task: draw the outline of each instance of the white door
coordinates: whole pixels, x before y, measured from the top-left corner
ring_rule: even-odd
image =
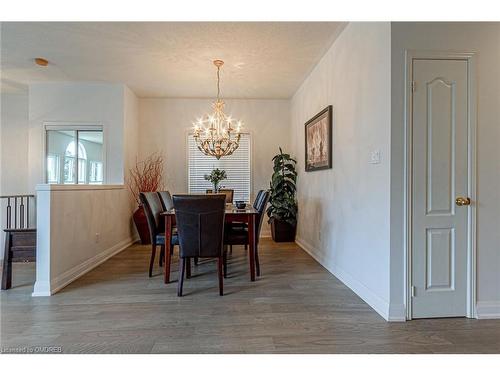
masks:
[[[413,77],[414,85],[412,102],[413,114],[413,166],[412,189],[413,193],[412,214],[412,318],[420,318],[466,316],[467,306],[467,217],[470,201],[467,197],[468,186],[467,159],[468,134],[467,129],[468,87],[467,74],[468,64],[466,60],[413,59]]]

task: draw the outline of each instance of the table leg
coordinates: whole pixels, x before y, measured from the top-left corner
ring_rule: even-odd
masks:
[[[166,284],[170,282],[170,277],[171,257],[171,250],[170,252],[171,247],[172,223],[172,217],[169,215],[165,215],[165,247],[164,270],[164,283]]]
[[[249,215],[248,226],[249,253],[250,271],[251,281],[255,281],[255,255],[256,247],[255,249],[256,244],[255,237],[255,215]]]

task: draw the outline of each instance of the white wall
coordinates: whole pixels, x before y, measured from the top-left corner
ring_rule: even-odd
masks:
[[[124,91],[124,85],[118,84],[96,83],[50,82],[52,83],[38,83],[30,85],[29,91],[29,183],[30,192],[34,190],[36,184],[44,183],[43,168],[44,155],[43,142],[44,133],[43,129],[44,123],[51,122],[63,125],[80,124],[102,125],[104,130],[104,139],[106,151],[106,183],[113,183],[122,184],[124,180]]]
[[[2,93],[0,99],[1,102],[0,130],[0,195],[28,194],[32,192],[28,185],[28,129],[28,97],[27,93]],[[0,259],[3,259],[4,234],[3,230],[6,226],[6,203],[3,199],[0,203],[0,244],[2,251],[0,251]]]
[[[106,181],[108,185],[37,185],[37,270],[36,281],[33,296],[50,295],[110,257],[130,245],[136,238],[131,216],[136,206],[124,184],[125,172],[136,158],[138,150],[138,99],[125,85],[89,83],[45,83],[30,86],[29,107],[30,132],[29,137],[29,154],[30,186],[43,182],[43,125],[48,122],[63,124],[89,124],[102,125],[104,130]]]
[[[130,219],[132,212],[129,193],[123,185],[42,185],[37,185],[37,206],[38,210],[36,282],[34,288],[33,296],[47,296],[55,293],[65,286],[112,256],[131,245],[135,240],[135,235],[131,230]]]
[[[477,295],[479,316],[500,316],[500,146],[500,23],[392,23],[392,149],[391,234],[391,302],[402,305],[404,284],[403,273],[404,264],[403,255],[403,207],[404,103],[404,49],[476,52],[477,58],[477,124],[477,202],[475,202],[477,209]]]
[[[211,110],[212,99],[140,99],[140,116],[139,153],[141,160],[156,151],[162,152],[165,158],[165,178],[166,188],[173,193],[186,193],[188,189],[187,174],[187,154],[186,145],[188,132],[192,127],[192,122],[207,112]],[[252,179],[253,183],[252,196],[260,189],[268,189],[270,178],[272,174],[272,157],[279,152],[280,145],[284,150],[289,150],[290,144],[290,109],[288,100],[238,100],[225,100],[227,113],[244,122],[244,130],[250,132],[252,137]],[[262,229],[263,236],[270,234],[266,221]]]
[[[353,290],[385,318],[389,318],[390,182],[390,73],[390,63],[390,23],[349,23],[326,54],[306,79],[291,101],[292,125],[292,149],[298,160],[298,196],[299,208],[297,242],[324,266]],[[333,169],[304,173],[304,123],[329,104],[333,105]],[[368,164],[369,155],[372,150],[381,150],[381,164]]]

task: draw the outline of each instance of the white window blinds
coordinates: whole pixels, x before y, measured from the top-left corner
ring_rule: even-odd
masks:
[[[251,143],[250,134],[242,133],[238,149],[231,156],[225,156],[218,160],[214,157],[208,156],[202,153],[197,147],[192,134],[188,134],[188,185],[189,193],[205,193],[207,189],[213,189],[213,185],[203,177],[210,173],[213,169],[217,168],[225,170],[227,175],[227,179],[220,182],[219,188],[234,189],[234,200],[239,200],[250,201],[250,170],[251,152],[250,147]]]

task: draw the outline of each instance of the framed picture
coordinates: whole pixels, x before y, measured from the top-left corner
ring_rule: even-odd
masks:
[[[305,123],[305,171],[313,171],[332,168],[332,114],[333,110],[331,105],[330,105]]]

